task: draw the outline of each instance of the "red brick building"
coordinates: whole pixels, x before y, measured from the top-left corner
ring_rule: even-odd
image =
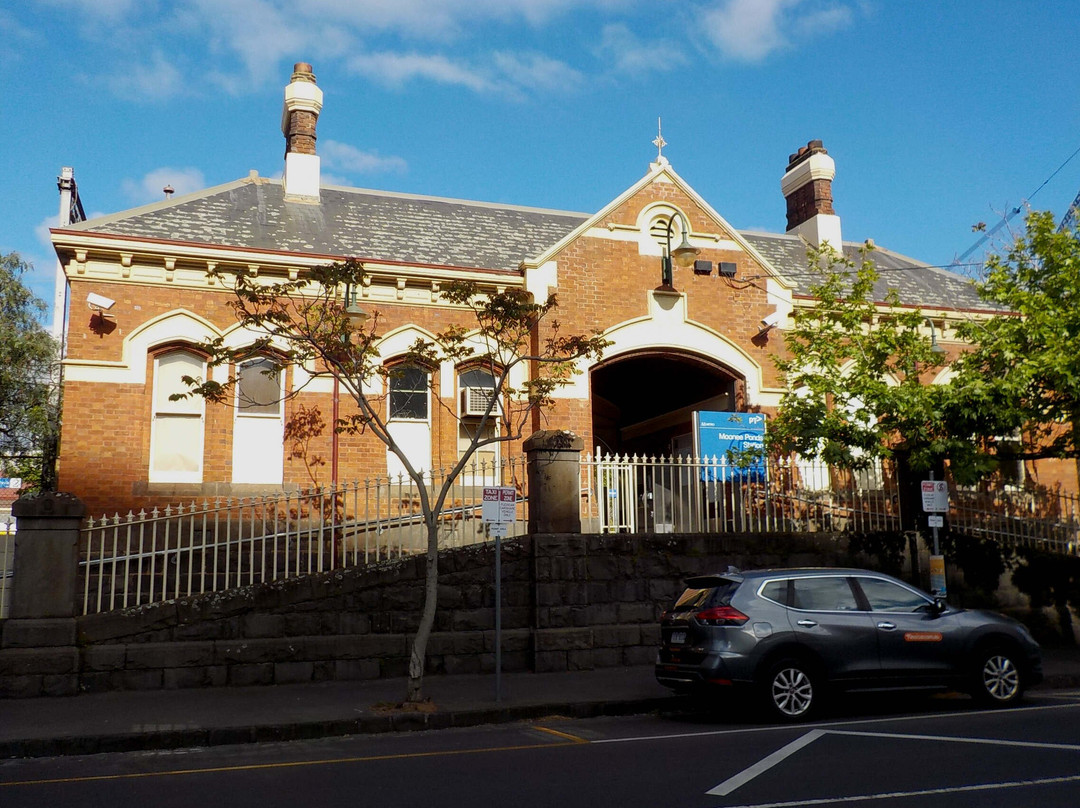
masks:
[[[833,160],[817,140],[790,156],[781,186],[787,202],[787,233],[738,232],[659,155],[644,175],[598,212],[575,213],[321,185],[315,133],[323,96],[308,65],[298,64],[286,92],[282,127],[288,148],[282,181],[251,175],[234,182],[52,231],[53,243],[71,286],[59,487],[83,497],[92,513],[226,494],[246,494],[311,484],[306,469],[282,447],[283,425],[299,404],[317,405],[329,421],[335,391],[331,379],[293,366],[282,376],[285,389],[305,388],[297,399],[253,409],[168,399],[184,375],[205,376],[208,370],[196,344],[217,337],[236,347],[252,342],[228,307],[233,294],[207,274],[208,269],[231,269],[267,277],[299,277],[311,267],[348,257],[361,259],[369,275],[359,302],[380,314],[380,356],[391,363],[419,336],[429,336],[450,323],[470,324],[471,314],[440,299],[440,284],[463,277],[494,287],[522,287],[541,300],[554,290],[563,333],[602,331],[613,344],[599,363],[582,365],[575,383],[559,392],[545,425],[573,430],[592,448],[666,453],[686,439],[694,410],[770,410],[784,393],[771,359],[788,313],[809,301],[805,242],[839,244],[852,253],[859,245],[844,243],[832,200]],[[971,285],[956,276],[879,248],[874,258],[900,292],[903,302],[922,307],[948,346],[951,317],[983,308]],[[460,421],[429,400],[396,417],[391,426],[417,464],[437,468],[458,457]],[[326,458],[336,451],[339,479],[348,480],[396,470],[395,461],[373,437],[331,439],[330,429],[311,446]],[[462,416],[461,389],[485,383],[467,368],[445,363],[433,371],[433,395]],[[673,246],[686,239],[698,251],[693,266],[674,268],[670,285],[662,285],[661,263],[670,232]],[[252,384],[269,383],[256,364],[247,369]],[[405,379],[398,383],[422,388],[428,379]]]

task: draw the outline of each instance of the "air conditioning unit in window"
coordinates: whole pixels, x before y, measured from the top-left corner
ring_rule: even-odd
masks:
[[[493,388],[475,387],[466,387],[461,390],[461,400],[460,415],[465,416],[482,416],[487,412],[494,393]]]

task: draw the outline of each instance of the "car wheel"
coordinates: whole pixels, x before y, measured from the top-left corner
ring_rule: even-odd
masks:
[[[785,659],[771,666],[763,682],[766,703],[773,715],[784,721],[797,721],[806,719],[816,708],[821,698],[820,688],[815,674],[804,661],[796,659]]]
[[[976,665],[973,672],[974,680],[972,690],[974,697],[985,704],[997,706],[1006,706],[1019,701],[1023,692],[1023,682],[1016,656],[1010,649],[999,647],[994,647],[982,651],[976,658]]]

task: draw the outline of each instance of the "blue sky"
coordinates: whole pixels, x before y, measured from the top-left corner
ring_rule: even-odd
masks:
[[[58,213],[56,178],[62,166],[73,166],[88,215],[109,213],[158,200],[166,183],[182,193],[240,178],[253,168],[265,176],[281,176],[284,142],[279,128],[282,92],[295,61],[311,61],[326,98],[318,134],[324,181],[360,187],[593,212],[641,177],[653,157],[658,115],[672,166],[735,227],[783,232],[786,212],[779,185],[790,152],[819,137],[838,164],[833,194],[846,241],[873,238],[878,244],[931,263],[945,264],[974,244],[973,223],[993,224],[1037,190],[1031,206],[1063,214],[1080,188],[1080,118],[1078,70],[1080,2],[926,0],[286,0],[25,0],[0,8],[0,70],[4,77],[3,160],[0,164],[0,252],[18,251],[37,267],[29,284],[50,301],[54,259],[45,232]]]

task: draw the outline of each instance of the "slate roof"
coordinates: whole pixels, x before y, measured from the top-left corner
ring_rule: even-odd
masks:
[[[980,298],[970,280],[953,272],[927,264],[877,246],[870,255],[881,275],[875,286],[875,300],[884,300],[890,288],[896,288],[901,303],[921,307],[966,310],[997,310]],[[810,296],[810,287],[820,278],[810,269],[804,242],[798,236],[745,231],[740,234],[789,280],[795,284],[795,293]],[[845,242],[843,248],[845,256],[856,262],[860,261],[860,243]]]
[[[350,188],[323,186],[319,205],[286,201],[280,180],[251,177],[225,185],[71,226],[69,230],[204,244],[400,262],[410,264],[517,271],[522,261],[540,255],[593,215],[589,214]],[[970,282],[963,277],[880,248],[872,254],[883,276],[876,289],[881,300],[889,287],[896,287],[904,304],[953,309],[986,309]],[[808,295],[814,278],[809,269],[804,242],[795,236],[747,231],[741,234],[783,275],[796,284],[796,293]],[[860,244],[844,243],[845,253],[855,258]]]
[[[539,254],[589,218],[589,214],[558,211],[347,188],[322,187],[319,205],[285,200],[281,182],[255,177],[121,214],[91,220],[69,229],[100,233],[331,256],[364,258],[426,265],[518,271],[521,260]]]

